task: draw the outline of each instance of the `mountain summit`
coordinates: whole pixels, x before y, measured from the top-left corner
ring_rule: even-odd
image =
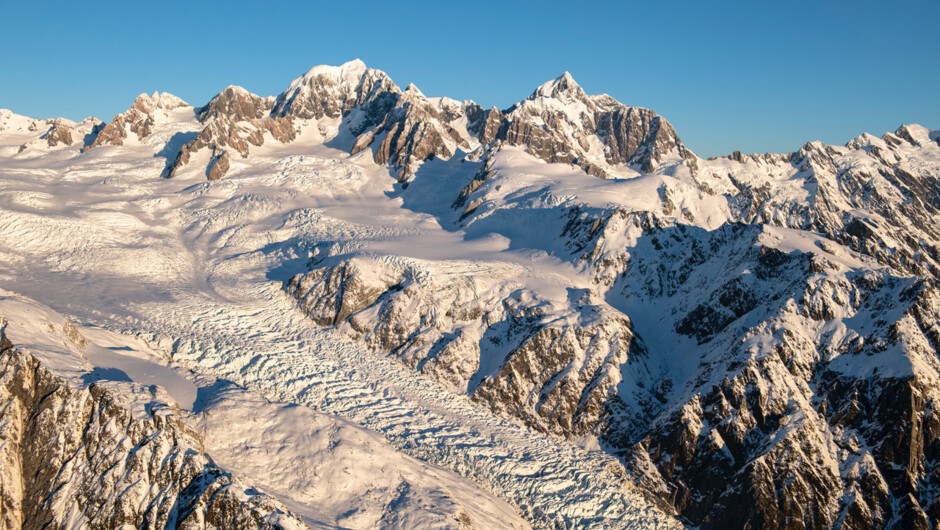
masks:
[[[551,81],[545,83],[536,89],[528,99],[533,100],[539,97],[543,97],[561,99],[568,99],[583,100],[586,95],[583,90],[574,79],[568,71]]]

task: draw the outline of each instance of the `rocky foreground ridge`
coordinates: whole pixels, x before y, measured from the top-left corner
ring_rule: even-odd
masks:
[[[277,501],[234,479],[231,474],[215,465],[202,448],[201,434],[179,416],[179,409],[159,387],[146,387],[128,382],[102,381],[80,389],[54,373],[28,352],[21,350],[0,332],[0,478],[3,528],[57,528],[87,526],[98,528],[121,528],[127,525],[139,528],[308,528]],[[153,399],[143,407],[137,404],[148,395]],[[76,341],[84,340],[73,332]]]

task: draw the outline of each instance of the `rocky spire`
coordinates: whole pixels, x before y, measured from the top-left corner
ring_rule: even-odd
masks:
[[[67,120],[60,118],[54,120],[52,126],[49,130],[43,137],[47,142],[48,146],[54,147],[60,144],[68,145],[72,145],[73,141],[72,136],[72,128]]]

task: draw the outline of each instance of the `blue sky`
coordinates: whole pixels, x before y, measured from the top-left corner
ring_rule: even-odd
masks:
[[[198,106],[231,83],[265,96],[279,93],[297,76],[316,64],[338,64],[357,57],[386,72],[402,87],[413,81],[427,96],[446,95],[504,108],[527,96],[536,86],[568,69],[588,93],[607,93],[627,104],[652,108],[673,123],[684,142],[701,156],[724,154],[736,149],[748,152],[790,152],[810,139],[842,144],[863,131],[878,134],[912,121],[937,130],[940,126],[939,2],[833,1],[770,3],[760,2],[503,2],[358,2],[253,4],[245,2],[206,3],[62,2],[5,2],[0,28],[0,45],[5,52],[0,71],[0,106],[29,116],[80,119],[90,114],[106,120],[127,108],[139,92],[168,91]]]

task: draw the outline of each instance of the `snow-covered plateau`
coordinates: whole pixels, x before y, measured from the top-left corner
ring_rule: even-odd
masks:
[[[940,521],[940,132],[909,124],[880,137],[863,134],[842,147],[810,142],[794,153],[700,158],[683,145],[672,125],[653,111],[586,94],[566,72],[505,111],[401,89],[384,73],[356,60],[338,67],[316,66],[275,97],[261,97],[233,85],[199,108],[168,94],[141,95],[111,122],[32,119],[0,109],[0,523],[10,528],[231,528],[938,528]]]

